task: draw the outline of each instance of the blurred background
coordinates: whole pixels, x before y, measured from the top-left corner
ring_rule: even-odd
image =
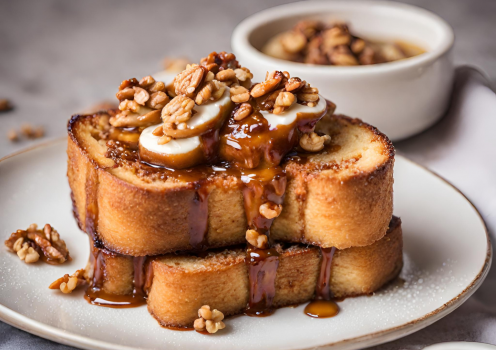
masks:
[[[114,96],[121,81],[133,77],[139,78],[162,70],[164,57],[186,57],[195,61],[213,51],[230,51],[230,35],[235,26],[246,17],[267,8],[290,2],[285,0],[223,0],[197,1],[193,0],[167,1],[92,0],[78,1],[48,0],[0,0],[0,97],[10,100],[15,109],[0,113],[0,157],[47,140],[65,136],[67,119],[72,115],[104,100],[115,100]],[[454,49],[455,65],[475,65],[486,74],[494,88],[496,81],[496,0],[399,0],[431,10],[443,18],[453,27],[456,38]],[[494,300],[495,276],[493,272],[491,284],[486,281],[486,290],[477,292],[480,299],[472,299],[453,314],[432,326],[411,336],[379,347],[383,349],[421,349],[420,345],[450,340],[469,340],[490,341],[494,336],[494,318],[488,313],[494,311],[485,305],[496,307]],[[488,221],[491,233],[495,228],[495,202],[487,188],[481,192],[471,177],[483,163],[487,169],[486,158],[472,167],[466,166],[467,174],[460,174],[458,163],[449,172],[431,165],[429,161],[440,159],[444,153],[442,145],[461,144],[457,139],[451,139],[441,132],[436,134],[430,136],[426,133],[395,145],[400,153],[429,166],[456,184],[467,180],[467,185],[459,187],[467,194],[486,193],[479,208]],[[0,349],[29,348],[70,349],[23,332],[0,322]],[[37,139],[12,142],[6,137],[10,129],[19,129],[24,122],[44,127],[45,136]],[[435,150],[427,155],[421,145]],[[445,130],[442,120],[435,128]],[[453,332],[453,325],[464,325]],[[459,159],[460,154],[453,154],[452,159]],[[462,125],[457,119],[453,124]]]
[[[46,139],[65,135],[66,121],[71,115],[105,99],[115,100],[114,95],[120,82],[131,77],[141,77],[161,70],[164,56],[185,56],[195,61],[212,51],[230,50],[230,35],[235,26],[244,18],[263,9],[289,2],[284,0],[258,0],[240,1],[222,0],[200,1],[191,0],[171,1],[100,1],[94,0],[76,1],[48,0],[38,1],[18,0],[14,1],[2,0],[0,4],[0,98],[8,98],[16,108],[0,114],[0,157]],[[454,28],[456,39],[454,50],[455,63],[475,65],[486,72],[492,82],[496,82],[496,39],[496,0],[409,0],[404,2],[423,7],[440,15]],[[11,143],[6,134],[13,128],[18,129],[23,122],[44,126],[46,138]]]

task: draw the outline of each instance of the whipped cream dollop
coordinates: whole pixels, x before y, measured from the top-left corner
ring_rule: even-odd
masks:
[[[293,123],[297,120],[299,114],[306,113],[311,113],[316,114],[324,112],[327,106],[325,98],[319,94],[319,100],[316,106],[312,107],[296,103],[294,104],[288,109],[280,114],[274,114],[267,111],[259,111],[267,121],[271,129],[275,128],[279,125],[289,125]]]

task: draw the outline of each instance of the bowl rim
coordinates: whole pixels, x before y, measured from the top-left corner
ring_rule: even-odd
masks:
[[[272,7],[254,14],[246,18],[237,25],[231,37],[231,46],[235,52],[243,52],[260,62],[270,63],[274,65],[284,64],[286,69],[303,73],[307,73],[331,75],[381,74],[385,72],[391,72],[430,64],[446,53],[453,47],[455,39],[453,29],[444,19],[432,12],[416,6],[397,2],[380,0],[366,1],[361,0],[351,1],[339,0],[335,1],[303,1]],[[350,66],[316,65],[289,61],[268,56],[252,46],[248,39],[250,35],[255,29],[272,21],[297,14],[314,12],[316,10],[331,11],[338,8],[351,10],[365,7],[374,8],[389,8],[398,9],[429,20],[437,25],[442,32],[441,43],[435,48],[417,56],[402,60],[379,64],[370,65]]]

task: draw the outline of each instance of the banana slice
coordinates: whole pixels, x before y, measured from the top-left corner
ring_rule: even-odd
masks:
[[[280,114],[273,114],[269,112],[265,111],[260,112],[267,121],[271,129],[277,128],[279,126],[290,125],[297,121],[297,124],[304,123],[306,120],[315,119],[315,115],[322,114],[326,109],[326,101],[323,96],[319,95],[319,100],[316,106],[312,107],[307,106],[299,104],[295,104],[287,110]]]
[[[196,136],[182,139],[174,139],[166,144],[158,145],[159,136],[153,135],[153,131],[160,125],[156,125],[147,128],[140,134],[139,143],[140,158],[144,161],[155,165],[159,165],[176,169],[182,169],[203,163],[206,159],[206,155],[202,146],[202,141],[200,136]]]
[[[166,133],[167,135],[177,139],[188,138],[188,137],[199,136],[213,129],[217,129],[221,127],[226,118],[230,116],[233,108],[233,104],[230,98],[229,88],[227,88],[223,95],[219,100],[210,102],[202,105],[195,105],[193,111],[193,116],[186,123],[189,127],[185,129],[168,129]]]

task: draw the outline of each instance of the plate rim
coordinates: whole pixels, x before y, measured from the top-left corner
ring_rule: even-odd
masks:
[[[487,244],[487,249],[485,261],[476,277],[463,291],[440,307],[421,317],[398,326],[360,336],[308,348],[302,348],[298,350],[323,349],[334,346],[340,349],[349,349],[357,346],[372,346],[389,342],[408,335],[427,327],[455,310],[465,302],[480,286],[484,281],[491,267],[493,253],[490,236],[485,222],[478,209],[463,192],[438,173],[420,164],[415,162],[400,154],[395,155],[399,157],[413,165],[421,168],[436,177],[456,191],[469,203],[481,222],[486,236]],[[14,327],[51,341],[66,345],[87,349],[123,349],[134,350],[142,348],[124,346],[83,336],[34,320],[15,311],[5,306],[0,303],[0,320]],[[20,150],[0,158],[0,163],[11,158],[42,148],[51,146],[67,139],[66,137],[59,137]]]

